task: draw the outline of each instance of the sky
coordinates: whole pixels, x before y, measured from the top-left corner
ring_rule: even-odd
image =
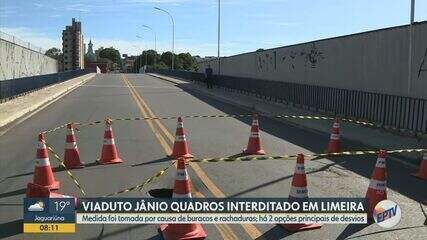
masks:
[[[73,17],[80,19],[86,44],[91,38],[95,48],[112,46],[119,49],[121,53],[136,54],[147,48],[154,49],[154,33],[141,26],[148,25],[157,32],[157,51],[162,52],[171,50],[172,29],[171,20],[165,13],[155,10],[154,7],[159,7],[171,12],[175,22],[175,52],[189,52],[193,55],[217,56],[217,22],[218,0],[57,0],[0,0],[0,30],[45,49],[52,47],[61,47],[61,34],[66,25],[70,25]],[[410,0],[239,0],[221,0],[221,56],[228,56],[253,51],[261,48],[265,49],[383,28],[408,24],[410,16]],[[416,0],[415,21],[427,21],[427,0]],[[142,39],[135,37],[140,35]]]

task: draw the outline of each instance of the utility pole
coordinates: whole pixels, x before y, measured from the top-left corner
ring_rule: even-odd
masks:
[[[414,18],[415,4],[415,0],[411,0],[411,11],[410,16],[409,35],[409,40],[408,63],[408,89],[407,87],[408,92],[407,93],[409,97],[411,93],[412,77],[412,68],[413,48],[413,28]]]
[[[143,27],[148,29],[152,31],[154,34],[154,49],[156,53],[155,52],[154,59],[154,65],[156,65],[157,51],[157,38],[156,31],[154,29],[147,25],[142,25]]]
[[[140,71],[140,69],[142,65],[142,58],[143,50],[139,47],[136,45],[131,45],[137,49],[137,51],[141,51],[141,56],[136,58],[135,62],[136,61],[138,61],[137,68],[138,66],[137,73],[141,72]],[[138,36],[137,37],[142,39],[142,37]]]

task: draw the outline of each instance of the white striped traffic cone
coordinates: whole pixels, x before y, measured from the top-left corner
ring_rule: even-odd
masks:
[[[419,169],[417,173],[410,174],[421,179],[426,180],[427,180],[427,153],[423,153],[423,155]]]
[[[330,138],[330,140],[328,144],[326,152],[329,153],[335,153],[340,152],[341,148],[340,139],[340,124],[338,118],[335,118],[332,128]]]
[[[376,205],[381,201],[387,199],[386,175],[386,151],[380,150],[377,160],[370,182],[366,195],[366,197],[368,204],[368,218],[373,218],[373,212]]]
[[[59,189],[60,182],[55,180],[48,156],[48,151],[45,143],[44,134],[40,133],[38,136],[38,145],[36,157],[36,164],[35,168],[34,173],[33,183],[41,186],[46,187],[50,190],[55,190]]]
[[[182,158],[192,158],[193,156],[190,152],[188,146],[184,129],[183,124],[182,118],[178,116],[177,122],[177,126],[175,139],[172,153],[167,156],[174,159]]]
[[[105,126],[104,139],[102,149],[101,157],[99,161],[100,164],[112,164],[121,163],[124,161],[123,160],[119,158],[118,152],[116,148],[115,143],[112,127],[112,123],[111,119],[106,119],[105,122]]]
[[[165,240],[195,240],[195,239],[199,240],[206,239],[207,235],[201,224],[161,224],[159,230],[159,232]],[[185,158],[179,158],[177,166],[177,174],[175,180],[173,194],[173,198],[191,198],[191,185],[187,170],[186,169]]]
[[[252,123],[250,136],[248,141],[247,148],[243,150],[243,153],[250,155],[264,155],[265,151],[261,148],[261,142],[259,132],[259,123],[258,116],[257,114],[253,114],[253,118]]]
[[[289,195],[289,201],[299,201],[308,200],[308,193],[307,182],[304,163],[304,154],[298,154],[297,159],[295,170],[292,181],[291,188]],[[311,223],[307,224],[303,223],[301,224],[280,224],[283,228],[290,232],[304,231],[306,230],[322,228],[320,224]]]
[[[67,125],[67,129],[66,142],[64,154],[64,165],[69,169],[83,168],[85,164],[81,162],[80,158],[80,154],[78,148],[74,131],[74,128],[72,123],[68,123]]]

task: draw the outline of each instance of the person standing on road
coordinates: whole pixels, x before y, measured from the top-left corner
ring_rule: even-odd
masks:
[[[205,76],[207,87],[208,88],[212,88],[212,80],[213,82],[212,75],[213,71],[210,65],[208,65],[208,66],[205,70]]]

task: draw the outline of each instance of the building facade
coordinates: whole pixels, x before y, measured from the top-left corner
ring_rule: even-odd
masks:
[[[77,21],[73,17],[72,21],[72,25],[66,27],[62,34],[63,45],[62,43],[63,51],[63,70],[66,71],[75,70],[84,68],[84,58],[85,52],[84,41],[82,33],[81,22]]]
[[[93,62],[97,61],[97,57],[95,53],[94,52],[93,48],[93,44],[91,40],[90,40],[88,44],[88,47],[87,52],[85,56],[85,61],[88,62]]]
[[[129,73],[133,72],[133,67],[137,57],[135,56],[128,56],[127,54],[123,54],[123,72],[125,72]]]

